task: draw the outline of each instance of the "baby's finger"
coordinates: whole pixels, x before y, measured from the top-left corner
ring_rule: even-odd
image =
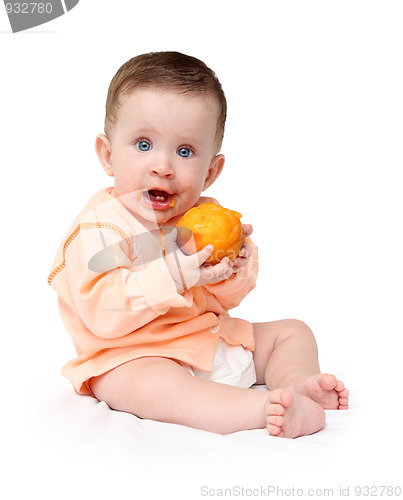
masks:
[[[177,249],[177,230],[175,227],[173,230],[168,233],[164,234],[164,245],[167,253],[169,253]]]
[[[198,252],[197,253],[196,255],[198,259],[199,265],[203,264],[208,258],[212,253],[214,249],[214,246],[210,244],[207,244],[203,249]]]
[[[251,224],[242,224],[243,230],[244,228],[245,236],[250,236],[253,232],[253,228]]]
[[[245,242],[242,247],[239,253],[238,257],[245,258],[249,258],[252,254],[252,246],[246,242]]]
[[[219,281],[230,278],[235,272],[235,271],[232,266],[228,265],[225,269],[224,268],[220,275],[217,276],[217,281]]]
[[[247,259],[242,257],[238,257],[233,261],[231,262],[231,266],[233,269],[233,270],[235,273],[239,271],[239,269],[246,266],[248,261]]]
[[[220,263],[213,265],[207,266],[203,266],[200,268],[202,277],[208,281],[206,282],[212,283],[216,283],[232,276],[233,272],[232,268],[229,263],[229,260],[226,256]]]
[[[164,241],[172,242],[176,242],[177,236],[177,228],[174,228],[170,231],[165,233],[164,236]]]
[[[216,277],[217,278],[221,279],[225,279],[229,277],[233,274],[233,270],[229,260],[228,257],[224,257],[219,263],[214,266],[214,273]]]

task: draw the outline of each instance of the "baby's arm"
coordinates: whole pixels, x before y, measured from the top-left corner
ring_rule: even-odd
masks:
[[[104,247],[96,241],[102,242],[98,230],[89,230],[82,234],[73,241],[66,252],[66,271],[73,301],[78,313],[89,330],[99,337],[104,338],[117,338],[125,335],[143,326],[159,316],[164,314],[172,307],[189,307],[192,303],[192,297],[190,293],[179,294],[174,281],[167,267],[163,257],[155,260],[141,267],[134,267],[119,244],[114,245],[115,255],[115,260],[105,259],[105,268],[99,268],[95,271],[90,269],[86,255],[95,254]],[[83,248],[92,250],[86,252]]]

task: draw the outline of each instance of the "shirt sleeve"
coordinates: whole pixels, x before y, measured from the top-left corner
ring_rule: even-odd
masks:
[[[209,293],[213,294],[224,308],[228,310],[238,306],[246,295],[255,288],[258,271],[258,247],[248,238],[245,240],[252,246],[252,254],[248,261],[247,265],[229,278],[218,283],[206,285],[204,287]]]
[[[135,260],[129,260],[123,241],[116,241],[116,237],[107,230],[90,230],[82,231],[70,245],[66,253],[66,273],[74,305],[78,314],[88,329],[100,338],[118,338],[134,331],[167,312],[171,307],[190,307],[193,303],[190,291],[179,294],[162,255],[144,265],[137,265]]]

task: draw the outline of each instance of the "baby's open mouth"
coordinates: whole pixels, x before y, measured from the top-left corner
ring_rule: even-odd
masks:
[[[173,208],[175,205],[175,195],[162,190],[152,189],[144,192],[145,203],[152,206],[155,209],[162,209]]]
[[[149,195],[151,201],[166,202],[168,198],[170,195],[166,191],[162,191],[154,189],[148,191],[148,195]]]

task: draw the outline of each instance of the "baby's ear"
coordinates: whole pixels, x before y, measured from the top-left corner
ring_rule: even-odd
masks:
[[[106,135],[102,134],[98,134],[96,138],[95,147],[97,155],[106,173],[110,176],[114,176],[113,168],[112,163],[112,151],[110,139]]]
[[[218,154],[212,159],[203,187],[203,191],[213,184],[220,174],[224,166],[225,158],[223,154]]]

